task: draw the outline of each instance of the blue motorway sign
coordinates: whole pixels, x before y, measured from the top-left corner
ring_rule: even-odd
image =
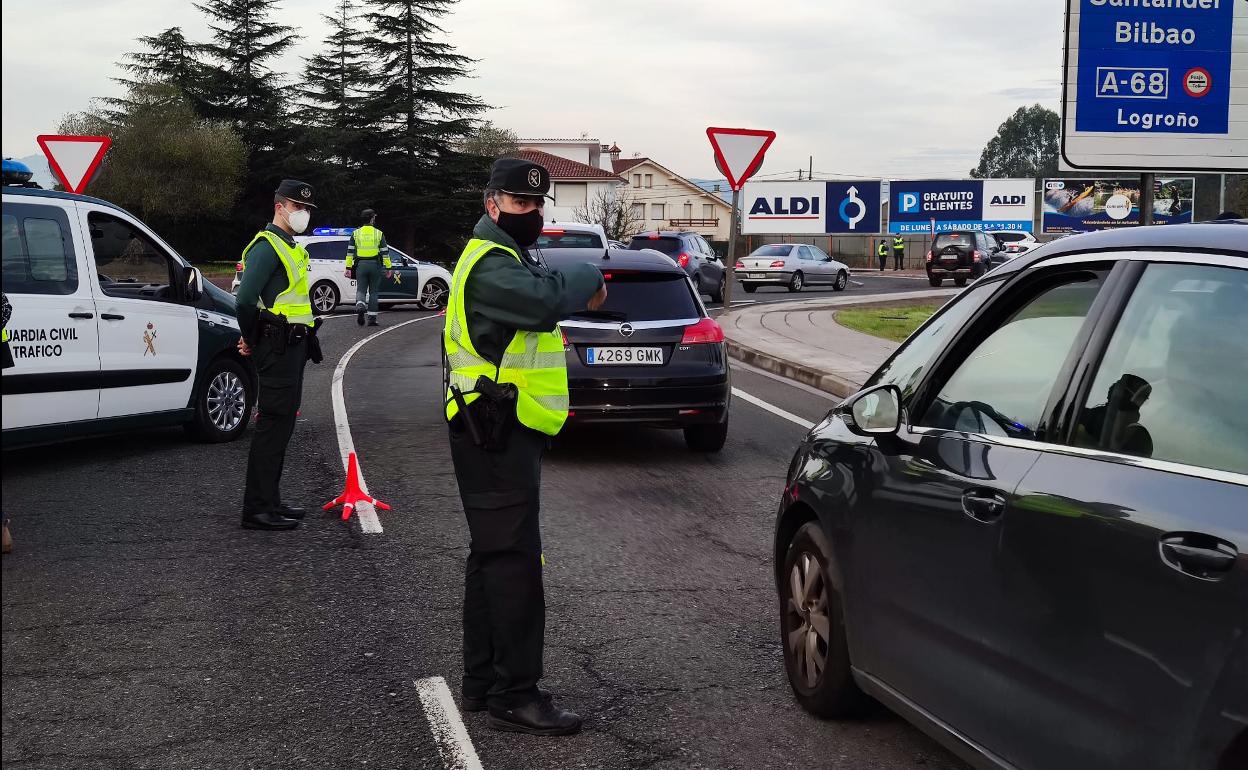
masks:
[[[990,180],[895,180],[890,182],[890,211],[888,232],[896,234],[929,232],[933,227],[938,232],[953,230],[1006,230],[1031,231],[1033,227],[1034,207],[1034,179],[994,179]]]
[[[1158,134],[1228,134],[1231,97],[1231,48],[1235,0],[1075,0],[1079,3],[1077,99],[1075,106],[1076,131],[1145,135]]]

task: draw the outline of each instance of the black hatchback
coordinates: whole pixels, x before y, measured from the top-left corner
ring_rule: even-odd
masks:
[[[684,270],[662,255],[643,251],[571,249],[543,249],[540,257],[552,268],[590,261],[602,271],[608,292],[606,303],[598,311],[584,311],[561,323],[567,354],[570,396],[570,425],[629,423],[661,428],[683,429],[686,442],[691,450],[711,452],[721,450],[727,435],[731,391],[729,367],[722,329],[707,313]]]
[[[792,459],[779,510],[774,546],[783,658],[798,703],[821,716],[849,716],[872,695],[981,768],[1153,770],[1248,768],[1248,222],[1222,225],[1172,225],[1081,235],[1044,245],[999,267],[949,303],[904,343],[864,385],[809,433]]]

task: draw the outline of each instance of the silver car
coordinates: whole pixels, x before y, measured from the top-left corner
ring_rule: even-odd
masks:
[[[850,269],[846,264],[837,261],[815,246],[803,244],[768,244],[758,248],[735,264],[736,276],[747,293],[753,293],[761,285],[777,285],[786,286],[790,292],[797,292],[807,285],[831,285],[835,291],[843,291],[848,285]]]

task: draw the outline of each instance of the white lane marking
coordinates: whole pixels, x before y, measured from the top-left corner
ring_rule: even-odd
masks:
[[[419,696],[425,711],[433,737],[444,766],[449,770],[484,770],[482,766],[445,680],[441,677],[430,677],[415,682]]]
[[[743,391],[733,386],[732,391],[733,395],[738,397],[784,419],[794,423],[809,431],[816,424],[806,420],[757,397]]]
[[[863,282],[859,281],[854,281],[852,280],[848,282],[853,285],[858,286],[860,287],[865,285]]]
[[[355,449],[343,394],[343,381],[347,365],[358,350],[373,339],[407,325],[440,317],[434,315],[408,320],[382,329],[356,342],[342,357],[337,365],[332,378],[331,388],[335,425],[344,471],[348,468],[349,456]],[[373,504],[361,501],[355,508],[355,512],[359,519],[362,532],[370,534],[381,534],[383,530]],[[370,494],[364,477],[363,466],[363,458],[357,457],[361,487],[365,493]]]

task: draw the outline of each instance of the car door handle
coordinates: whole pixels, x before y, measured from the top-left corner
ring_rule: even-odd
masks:
[[[94,314],[89,312],[68,312],[68,317],[75,319],[90,319],[94,317]]]
[[[992,523],[999,519],[1006,509],[1006,498],[1000,493],[992,490],[980,489],[972,489],[964,493],[962,497],[962,506],[965,514],[982,523]]]
[[[1206,580],[1219,580],[1233,568],[1238,558],[1238,550],[1233,544],[1203,533],[1189,532],[1179,532],[1163,535],[1160,539],[1160,554],[1167,565],[1181,572]]]
[[[100,317],[105,320],[116,321],[125,319],[124,315],[105,313],[101,313]]]

